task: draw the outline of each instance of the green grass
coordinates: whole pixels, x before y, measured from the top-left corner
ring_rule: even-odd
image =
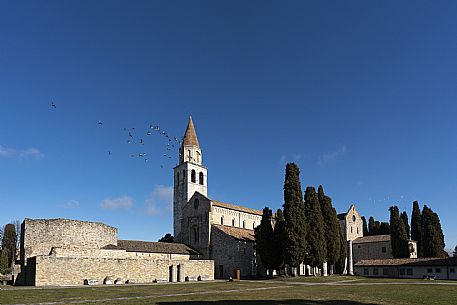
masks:
[[[298,277],[278,278],[266,281],[212,282],[118,286],[107,286],[68,288],[19,288],[13,287],[0,290],[0,304],[27,304],[49,302],[62,302],[58,304],[121,304],[154,304],[167,305],[172,304],[189,305],[200,304],[223,305],[227,304],[256,305],[275,305],[279,304],[294,305],[302,304],[311,305],[366,305],[370,304],[427,305],[446,305],[456,304],[457,296],[457,282],[428,281],[414,280],[369,279],[360,277],[350,277],[334,276],[323,278],[306,278]],[[332,282],[344,281],[357,280],[352,282],[344,282],[336,285]]]

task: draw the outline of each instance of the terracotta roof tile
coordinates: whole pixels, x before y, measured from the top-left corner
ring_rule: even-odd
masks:
[[[189,117],[189,121],[186,129],[182,144],[184,146],[195,146],[199,147],[199,143],[197,138],[193,122],[191,117]]]
[[[133,252],[156,253],[179,254],[184,254],[195,255],[199,254],[197,251],[184,244],[173,243],[155,242],[142,241],[128,240],[118,240],[117,250],[118,249],[126,250],[128,252]],[[108,245],[105,249],[114,248],[112,245]]]
[[[411,258],[389,259],[384,259],[364,260],[358,261],[354,266],[443,266],[450,265],[457,266],[457,258],[451,257],[449,258]]]
[[[253,209],[228,203],[218,202],[220,201],[211,200],[212,205],[238,211],[262,216],[263,212],[260,210]]]
[[[252,230],[234,227],[213,224],[212,226],[220,230],[228,235],[233,237],[236,239],[246,241],[255,241],[254,231]]]
[[[375,235],[371,236],[368,236],[360,237],[354,240],[353,243],[354,244],[367,243],[382,242],[386,242],[391,240],[391,236],[389,235]]]

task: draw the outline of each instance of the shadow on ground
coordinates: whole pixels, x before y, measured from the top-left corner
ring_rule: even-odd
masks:
[[[343,300],[314,301],[310,300],[303,300],[295,299],[293,300],[231,300],[209,301],[193,301],[171,302],[158,302],[157,305],[203,305],[265,305],[379,305],[372,303],[362,303],[353,301]]]

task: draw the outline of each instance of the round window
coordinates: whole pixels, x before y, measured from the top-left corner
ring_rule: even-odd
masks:
[[[198,209],[199,205],[199,199],[198,198],[194,200],[194,209]]]

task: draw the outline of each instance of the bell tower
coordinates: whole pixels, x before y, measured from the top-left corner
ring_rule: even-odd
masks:
[[[173,217],[174,239],[175,242],[181,242],[181,228],[182,210],[194,193],[198,192],[207,197],[207,168],[202,165],[202,154],[196,134],[193,122],[190,116],[188,123],[179,151],[179,163],[174,169],[174,185],[173,208]]]

